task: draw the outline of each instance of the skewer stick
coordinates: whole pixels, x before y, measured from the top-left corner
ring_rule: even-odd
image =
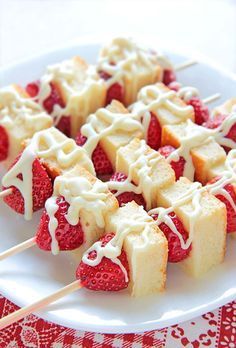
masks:
[[[197,61],[193,60],[190,60],[186,61],[175,66],[174,69],[175,71],[179,71],[184,70],[184,69],[192,66],[198,63]]]
[[[84,286],[77,280],[57,291],[50,295],[32,304],[22,308],[12,313],[1,319],[0,320],[0,330],[1,330],[19,320],[32,313],[37,311],[46,306],[68,295],[73,292],[82,288]]]
[[[0,198],[4,198],[6,196],[11,194],[12,193],[12,189],[10,188],[5,190],[4,189],[1,193],[0,191]]]
[[[35,237],[33,237],[29,239],[7,250],[1,253],[0,254],[0,262],[8,257],[12,256],[21,252],[35,245],[36,245],[36,241]]]
[[[213,102],[221,97],[222,96],[218,93],[216,93],[212,95],[208,97],[207,97],[201,101],[205,104],[208,104]]]

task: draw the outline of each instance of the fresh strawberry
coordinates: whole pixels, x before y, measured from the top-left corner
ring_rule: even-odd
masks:
[[[50,95],[44,100],[43,105],[46,111],[50,114],[53,112],[54,105],[58,105],[62,107],[65,107],[65,105],[63,101],[59,91],[56,85],[52,83],[50,83],[51,91]]]
[[[169,83],[167,87],[172,90],[176,92],[178,92],[181,87],[181,84],[179,82],[175,81],[171,82],[170,85]]]
[[[71,117],[69,116],[62,116],[59,121],[57,125],[56,126],[57,130],[58,129],[64,134],[69,137],[71,137]]]
[[[6,160],[8,156],[9,146],[9,140],[8,135],[4,127],[0,125],[0,161],[2,161]]]
[[[195,119],[195,123],[199,125],[201,125],[209,119],[209,110],[207,106],[197,97],[193,97],[186,103],[194,108]]]
[[[143,194],[137,194],[133,192],[123,192],[116,197],[119,203],[119,206],[121,206],[125,204],[134,200],[138,205],[142,205],[144,208],[145,210],[146,205],[145,201],[142,195]],[[117,172],[115,173],[114,173],[110,179],[110,181],[114,181],[121,182],[125,181],[127,178],[127,176],[126,175],[122,173]],[[114,194],[118,191],[114,190],[111,192]]]
[[[173,70],[169,69],[165,69],[163,75],[163,80],[162,80],[165,85],[168,86],[171,82],[176,81],[176,76]]]
[[[32,187],[33,203],[33,211],[36,211],[44,207],[45,201],[52,195],[53,189],[52,182],[50,178],[47,173],[46,169],[43,167],[38,158],[36,158],[33,163],[32,169],[33,173]],[[9,205],[12,209],[16,211],[17,213],[24,214],[25,210],[24,205],[24,200],[19,190],[15,187],[11,185],[12,193],[8,195],[4,198],[5,203]],[[11,167],[13,167],[18,161],[22,154],[20,154],[15,161]],[[19,179],[23,180],[22,174],[19,174],[18,177]],[[24,178],[24,180],[28,180],[28,178]],[[4,186],[3,189],[7,189]]]
[[[58,242],[59,250],[63,251],[64,250],[73,250],[77,248],[83,244],[83,231],[80,222],[76,225],[70,225],[66,218],[66,214],[68,213],[69,204],[65,201],[64,197],[61,196],[57,198],[56,203],[58,205],[58,209],[55,215],[56,220],[57,218],[58,223],[58,227],[56,228],[55,235],[57,242]],[[49,216],[46,210],[44,210],[40,222],[36,235],[36,242],[40,249],[47,251],[51,251],[51,245],[52,239],[48,228],[49,224]]]
[[[181,156],[178,161],[171,161],[170,164],[172,168],[175,172],[176,180],[177,180],[182,176],[183,176],[185,164],[186,163],[185,159]],[[175,148],[169,145],[167,145],[162,147],[158,150],[160,154],[166,158],[174,151],[176,150]]]
[[[100,263],[96,266],[92,266],[88,265],[82,261],[77,269],[76,274],[76,278],[81,282],[83,286],[91,290],[98,291],[100,290],[105,291],[118,291],[127,288],[128,284],[126,281],[124,273],[118,264],[114,263],[110,258],[103,257]],[[126,270],[129,276],[129,267],[126,254],[123,248],[120,255],[118,258]],[[114,237],[114,233],[109,233],[100,239],[101,243],[102,242],[101,246],[103,247]],[[97,258],[97,254],[96,250],[92,250],[88,255],[88,259],[93,260]]]
[[[168,243],[168,261],[174,263],[179,262],[187,258],[191,250],[192,246],[191,245],[186,249],[181,248],[181,243],[180,239],[177,234],[172,231],[166,224],[162,222],[159,226],[159,227],[165,235],[167,239]],[[183,224],[182,223],[179,219],[174,212],[172,212],[167,215],[169,215],[177,230],[181,235],[185,243],[188,239],[188,234],[184,228]],[[158,216],[159,215],[156,214],[152,215],[152,216],[154,220],[158,220]]]
[[[113,84],[107,89],[106,101],[106,105],[109,105],[114,99],[120,101],[120,102],[124,102],[124,89],[122,85],[117,82]],[[101,72],[100,73],[100,77],[105,80],[105,81],[110,79],[111,77],[111,75],[103,71]]]
[[[97,175],[108,175],[113,173],[113,169],[111,164],[106,154],[100,145],[98,144],[94,151],[93,152],[92,157],[92,161],[94,165],[95,170]],[[84,145],[87,139],[79,132],[76,138],[76,141],[77,145],[82,146]]]
[[[147,144],[152,148],[157,151],[161,144],[161,135],[162,131],[161,126],[158,119],[155,115],[156,114],[151,113],[151,117],[150,122],[148,127],[147,138]]]
[[[227,198],[220,194],[217,194],[216,197],[225,204],[227,212],[227,231],[228,233],[235,232],[236,230],[236,213],[233,207]],[[233,200],[233,201],[236,205],[236,193],[233,185],[232,184],[228,184],[224,186],[224,188],[230,195]],[[220,177],[216,177],[206,184],[212,184],[216,182],[220,179]]]
[[[226,115],[219,114],[212,118],[209,118],[208,121],[203,124],[206,127],[212,129],[214,129],[220,126],[227,117],[227,115]],[[232,141],[236,142],[236,124],[233,124],[229,131],[225,136],[225,138],[231,139]],[[232,149],[228,147],[226,147],[228,146],[223,146],[226,152],[228,152]]]
[[[37,81],[35,82],[34,82],[27,84],[26,89],[26,91],[32,98],[37,96],[39,92],[39,87],[40,83],[41,82]]]

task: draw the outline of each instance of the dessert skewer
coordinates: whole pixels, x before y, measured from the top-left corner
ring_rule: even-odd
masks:
[[[64,174],[56,178],[54,184],[54,190],[52,196],[48,198],[45,204],[45,208],[41,216],[40,222],[35,236],[0,254],[1,261],[10,256],[12,256],[36,245],[41,249],[47,251],[51,251],[55,256],[59,251],[74,250],[80,248],[82,245],[85,250],[104,234],[105,222],[108,214],[112,214],[119,206],[115,197],[109,190],[107,184],[99,180],[83,168],[77,165],[72,169]]]
[[[33,212],[43,208],[46,201],[52,195],[53,187],[53,181],[57,176],[66,172],[71,169],[78,163],[94,175],[94,168],[92,162],[87,155],[84,149],[76,145],[74,140],[68,138],[54,127],[36,133],[29,141],[25,148],[12,165],[6,174],[2,178],[3,191],[1,194],[5,203],[18,213],[23,214],[26,220],[31,219]],[[13,190],[6,196],[4,191],[9,189]]]
[[[24,89],[17,85],[11,85],[0,89],[0,162],[3,162],[6,167],[12,162],[23,148],[24,147],[23,143],[26,139],[30,138],[37,132],[52,126],[52,119],[49,114],[47,114],[41,106],[31,99],[29,94]]]
[[[83,287],[96,291],[118,291],[128,288],[131,296],[138,297],[150,294],[159,293],[163,291],[165,287],[168,246],[165,236],[158,227],[153,219],[139,206],[135,202],[131,202],[116,210],[115,214],[109,214],[106,224],[106,230],[107,234],[98,241],[84,253],[83,257],[76,271],[76,281],[46,298],[36,303],[18,311],[11,315],[0,320],[0,329],[19,319],[26,314],[39,309],[70,293]],[[150,257],[150,255],[155,255],[155,257]],[[149,262],[146,261],[148,257]]]

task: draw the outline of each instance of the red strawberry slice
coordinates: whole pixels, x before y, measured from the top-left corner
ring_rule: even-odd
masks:
[[[114,99],[120,101],[120,102],[124,102],[124,89],[122,85],[119,83],[117,82],[113,84],[107,89],[106,101],[106,105],[109,105]],[[111,75],[103,71],[102,70],[99,74],[101,78],[105,80],[106,81],[110,79],[111,77]]]
[[[80,222],[75,226],[70,225],[66,218],[66,214],[68,213],[69,204],[66,202],[64,197],[61,196],[57,198],[56,203],[58,205],[58,209],[55,215],[56,220],[57,218],[58,223],[58,227],[56,228],[55,235],[57,242],[58,242],[59,250],[63,251],[68,250],[73,250],[77,248],[83,244],[84,237],[83,230],[81,226]],[[40,222],[36,235],[36,242],[40,249],[47,251],[51,251],[51,245],[52,239],[48,228],[49,224],[49,217],[46,210],[44,210]]]
[[[175,81],[171,82],[170,85],[169,83],[167,87],[172,90],[176,92],[178,92],[180,90],[181,86],[181,84],[179,82]]]
[[[113,173],[113,169],[111,163],[107,157],[106,153],[104,151],[100,145],[98,144],[94,151],[93,152],[92,157],[92,161],[94,165],[95,170],[97,175],[108,175]],[[83,146],[87,140],[85,136],[84,136],[79,132],[76,138],[76,144],[80,146]]]
[[[127,288],[128,284],[126,281],[124,273],[118,264],[116,264],[110,259],[103,257],[100,263],[96,266],[91,266],[86,264],[82,261],[76,271],[76,278],[81,282],[83,286],[91,290],[98,291],[118,291]],[[123,248],[120,255],[118,258],[127,271],[127,274],[129,274],[129,267],[126,254]],[[114,237],[114,233],[109,233],[100,239],[101,243],[102,242],[101,246],[103,247]],[[96,249],[89,253],[88,258],[92,260],[96,259],[97,255]]]
[[[236,232],[236,213],[228,199],[223,196],[224,195],[217,194],[216,197],[217,198],[225,204],[227,212],[227,232],[229,233],[233,232]],[[224,186],[224,189],[229,193],[232,198],[234,203],[236,204],[236,193],[233,185],[232,184],[228,184]],[[220,177],[216,177],[207,183],[208,184],[212,184],[216,182],[220,179]]]
[[[169,69],[165,69],[163,73],[163,80],[162,80],[165,85],[168,86],[171,82],[176,81],[176,76],[173,70]]]
[[[0,161],[2,161],[6,160],[8,156],[9,146],[9,140],[8,135],[4,127],[0,125]]]
[[[39,87],[40,83],[41,82],[37,81],[35,82],[34,82],[27,84],[26,89],[26,91],[32,98],[37,96],[39,92]]]
[[[209,119],[210,113],[209,115],[209,110],[207,106],[203,104],[203,102],[197,97],[193,97],[186,103],[194,108],[195,119],[195,123],[199,125],[201,125]]]
[[[182,249],[180,239],[177,234],[172,231],[166,224],[162,222],[159,226],[159,227],[165,235],[167,239],[168,243],[168,261],[174,263],[179,262],[187,258],[192,248],[192,247],[191,243],[190,246],[186,249]],[[184,228],[183,224],[173,211],[172,212],[168,214],[176,227],[177,231],[180,233],[185,243],[188,239],[188,234]],[[158,220],[158,216],[159,215],[156,214],[152,215],[152,216],[154,220]]]
[[[227,115],[226,115],[219,114],[212,118],[209,118],[208,121],[203,124],[206,127],[212,129],[214,129],[220,126],[227,117]],[[236,123],[234,124],[233,124],[229,131],[225,136],[225,138],[231,139],[232,141],[236,142]],[[231,149],[231,148],[224,146],[223,146],[226,152],[230,151]]]
[[[71,137],[71,117],[69,116],[62,116],[56,126],[57,130],[58,129],[64,134],[68,137]]]
[[[50,83],[51,91],[50,95],[44,100],[43,105],[46,111],[50,114],[53,112],[54,105],[58,105],[62,107],[65,107],[64,101],[63,101],[59,91],[57,87],[54,83]]]
[[[144,208],[145,210],[146,206],[146,203],[142,195],[143,194],[137,194],[133,192],[123,192],[116,197],[119,203],[119,206],[121,206],[125,204],[134,200],[138,205],[142,205]],[[121,182],[125,181],[127,178],[127,176],[126,175],[122,173],[117,172],[115,173],[114,173],[110,179],[110,181],[114,181]],[[111,192],[114,194],[118,191],[114,190]]]
[[[147,144],[152,148],[157,151],[161,144],[161,135],[162,131],[161,126],[158,119],[155,114],[151,112],[151,117],[148,129],[147,136]]]
[[[33,163],[32,169],[33,173],[33,186],[32,190],[33,200],[33,210],[34,212],[44,207],[45,201],[51,196],[53,191],[53,187],[51,179],[48,175],[47,171],[40,162],[38,158],[36,158]],[[13,192],[4,198],[4,202],[10,206],[14,210],[18,213],[23,214],[25,213],[24,200],[19,190],[15,187],[11,186]],[[21,153],[12,165],[12,168],[18,161],[21,156]],[[22,174],[19,174],[18,177],[23,180]],[[28,180],[25,177],[24,180]],[[7,189],[4,186],[3,189]]]
[[[175,172],[176,180],[177,180],[182,176],[183,176],[185,164],[186,163],[185,159],[181,156],[178,161],[171,161],[170,164],[172,168]],[[157,151],[166,158],[174,151],[176,150],[175,148],[169,145],[167,145],[162,147]]]

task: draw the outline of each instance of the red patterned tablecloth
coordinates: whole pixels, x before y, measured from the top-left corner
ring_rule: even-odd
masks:
[[[178,348],[187,347],[199,348],[203,347],[232,348],[236,348],[236,301],[206,314],[193,320],[177,325],[159,330],[138,334],[100,334],[69,329],[43,320],[33,315],[28,316],[19,322],[12,325],[0,332],[0,348],[76,348],[80,347],[91,348],[148,348],[152,347],[159,348]],[[0,317],[1,317],[17,309],[15,305],[0,295]]]

